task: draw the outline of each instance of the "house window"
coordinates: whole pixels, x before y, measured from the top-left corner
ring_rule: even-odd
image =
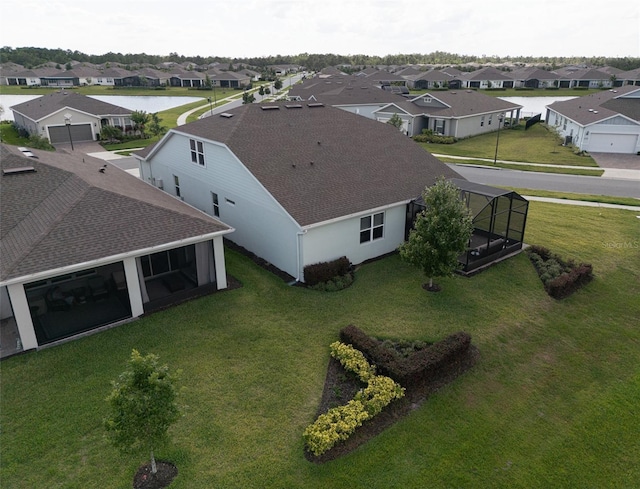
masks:
[[[363,217],[360,220],[360,243],[366,243],[383,237],[384,221],[384,213],[379,213]]]
[[[445,121],[441,119],[436,119],[435,124],[435,133],[437,134],[444,135],[444,133]]]
[[[121,119],[118,117],[114,117],[113,120],[113,125],[119,127],[121,127]]]
[[[492,115],[490,115],[488,119],[488,125],[489,127],[492,123]]]
[[[191,159],[193,163],[196,163],[202,166],[205,166],[204,152],[203,143],[200,141],[198,141],[191,139],[190,140]]]
[[[481,127],[484,126],[485,116],[481,116],[481,120],[480,123]]]
[[[179,177],[175,175],[173,175],[174,180],[175,192],[177,197],[181,197],[180,184]]]
[[[211,192],[212,199],[213,211],[214,216],[219,217],[220,215],[219,205],[219,201],[217,193]]]

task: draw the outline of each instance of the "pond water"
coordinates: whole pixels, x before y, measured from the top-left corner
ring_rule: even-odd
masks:
[[[162,111],[198,101],[203,101],[207,99],[200,97],[149,96],[126,96],[109,95],[105,96],[90,96],[93,98],[129,109],[151,113]],[[528,117],[541,113],[543,121],[546,116],[545,106],[557,101],[562,101],[576,98],[570,96],[560,97],[499,97],[500,99],[523,106],[521,116]],[[0,105],[5,109],[1,117],[5,120],[13,120],[13,114],[10,107],[39,97],[41,95],[8,95],[0,94]]]
[[[194,102],[199,101],[205,101],[206,99],[199,97],[149,96],[92,96],[89,97],[99,100],[135,111],[144,111],[151,113],[162,111]],[[42,95],[10,95],[0,94],[0,104],[4,110],[1,119],[14,121],[13,114],[9,107],[40,97]]]
[[[530,117],[538,114],[542,114],[542,120],[545,120],[546,116],[546,110],[545,106],[549,105],[557,101],[563,101],[572,99],[577,97],[567,96],[562,97],[556,96],[542,97],[497,97],[506,101],[523,106],[521,110],[521,117]]]

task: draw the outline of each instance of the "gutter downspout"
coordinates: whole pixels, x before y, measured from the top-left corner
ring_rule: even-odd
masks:
[[[297,275],[296,280],[299,282],[303,282],[304,276],[302,258],[302,240],[303,236],[307,233],[306,229],[296,233],[297,244],[296,249],[297,271]]]

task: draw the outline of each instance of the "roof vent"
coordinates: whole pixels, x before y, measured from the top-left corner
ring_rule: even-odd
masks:
[[[229,118],[233,117],[234,114],[228,113],[224,112],[226,113],[222,113],[221,112],[220,117]]]
[[[302,105],[300,104],[288,104],[284,106],[289,109],[296,108],[302,108]]]
[[[275,106],[271,105],[273,106],[261,106],[261,109],[264,110],[279,110],[279,106]]]
[[[318,107],[322,107],[325,105],[322,103],[308,103],[307,106],[311,108]]]
[[[3,175],[11,175],[28,173],[32,173],[36,172],[35,168],[31,166],[27,166],[23,167],[7,168],[3,169]]]

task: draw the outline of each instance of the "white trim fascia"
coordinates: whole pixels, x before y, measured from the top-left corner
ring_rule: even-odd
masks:
[[[409,116],[414,117],[416,115],[412,114],[396,104],[396,103],[391,102],[393,103],[388,103],[382,106],[373,112],[373,113],[384,112],[384,108],[385,109],[392,106],[395,107],[400,111]],[[393,112],[396,113],[398,112]]]
[[[26,283],[64,274],[117,262],[128,258],[148,255],[154,253],[213,239],[233,232],[235,228],[230,229],[184,239],[149,247],[109,256],[97,259],[48,270],[18,277],[0,282],[0,286],[6,286],[21,283]]]
[[[395,203],[361,211],[347,215],[319,222],[304,226],[302,226],[302,230],[306,232],[312,229],[332,224],[346,220],[364,216],[380,212],[397,206],[406,205],[414,199],[406,199],[408,200],[400,201]]]
[[[226,143],[223,143],[206,138],[179,131],[173,129],[170,131],[179,136],[183,136],[190,139],[193,138],[199,139],[208,143],[222,148],[229,152],[229,153],[235,161],[245,172],[272,200],[291,221],[296,226],[300,229],[303,229],[298,222],[293,217],[271,193],[262,183],[247,167]],[[153,163],[149,160],[161,143],[159,143],[146,158],[142,158],[138,157],[138,159],[148,162],[151,166]],[[166,136],[160,141],[162,142]]]

